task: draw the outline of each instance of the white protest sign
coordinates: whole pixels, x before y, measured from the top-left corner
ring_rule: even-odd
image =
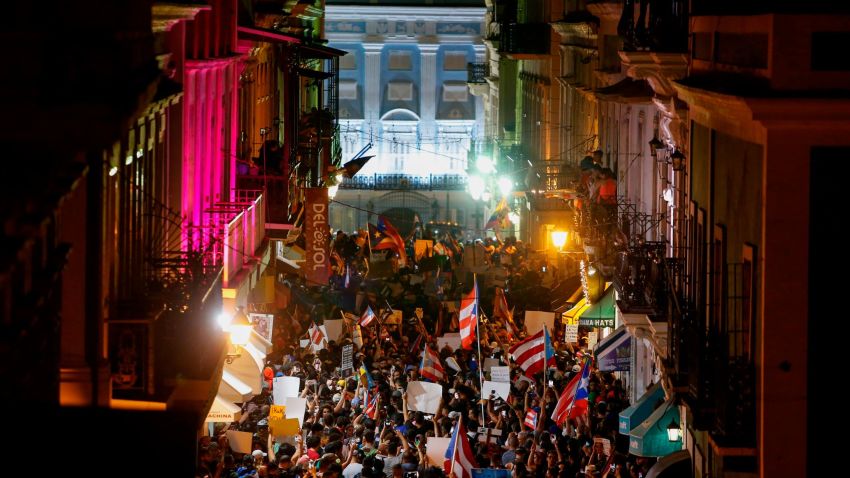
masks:
[[[408,382],[407,389],[407,397],[409,410],[418,411],[430,414],[435,414],[439,406],[440,401],[442,397],[442,388],[441,384],[416,381]]]
[[[499,382],[510,383],[510,368],[507,366],[493,366],[490,372],[492,381]]]
[[[275,405],[284,405],[285,397],[297,397],[299,393],[300,383],[300,377],[290,377],[286,376],[284,377],[275,377],[273,380],[273,401]]]
[[[299,422],[299,427],[303,426],[304,415],[306,410],[307,399],[299,397],[286,397],[284,405],[286,406],[285,415],[286,418],[297,418]]]
[[[299,342],[300,347],[303,348],[304,348],[310,345],[310,340],[308,339],[301,339]]]
[[[567,324],[565,330],[565,342],[570,343],[574,343],[578,342],[578,324]]]
[[[329,318],[324,321],[324,325],[327,331],[327,338],[330,342],[330,340],[337,341],[342,332],[343,328],[343,320],[341,319],[330,320]]]
[[[446,344],[453,349],[451,350],[458,350],[461,346],[461,339],[459,333],[447,333],[442,336],[437,338],[437,343],[438,349],[442,349]]]
[[[482,398],[490,396],[491,392],[495,392],[497,396],[501,397],[503,400],[507,400],[510,394],[510,383],[499,382],[489,381],[484,381],[481,391]]]
[[[588,350],[593,350],[596,345],[598,341],[598,333],[597,329],[592,331],[588,332],[588,347],[587,345]]]
[[[445,455],[451,440],[449,437],[441,438],[443,437],[428,437],[426,444],[426,458],[431,465],[441,467],[445,461]]]
[[[445,361],[446,361],[447,366],[448,366],[452,369],[457,372],[459,372],[462,370],[454,357],[447,357]]]
[[[501,365],[499,359],[489,357],[484,359],[484,367],[483,367],[485,371],[490,372],[492,368],[493,367]]]
[[[250,453],[252,450],[252,433],[233,430],[227,430],[226,434],[230,447],[234,452],[241,453]]]
[[[525,311],[525,324],[529,334],[534,334],[542,330],[545,324],[551,332],[553,328],[555,319],[555,313],[542,311]]]

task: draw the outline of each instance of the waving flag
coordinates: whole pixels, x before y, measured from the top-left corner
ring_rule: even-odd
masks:
[[[462,299],[461,304],[461,309],[459,315],[459,325],[462,349],[471,349],[475,336],[478,317],[478,297],[477,278],[472,289],[467,296]]]
[[[423,354],[420,366],[419,375],[423,378],[436,382],[443,380],[447,376],[438,355],[426,344]]]
[[[511,337],[515,337],[516,335],[517,328],[513,320],[513,312],[509,310],[505,294],[503,288],[496,287],[494,296],[493,315],[495,317],[502,317],[505,321],[505,328]]]
[[[590,360],[585,358],[585,362],[580,373],[575,376],[567,385],[561,395],[552,414],[552,418],[559,427],[570,418],[575,418],[588,411],[588,392]]]
[[[474,454],[468,440],[465,428],[461,419],[456,426],[445,455],[444,470],[447,475],[452,475],[458,478],[472,478],[472,469],[477,467]]]
[[[324,348],[324,343],[326,339],[324,334],[321,328],[314,323],[312,323],[309,330],[310,335],[311,345],[314,351],[318,351]]]
[[[378,393],[374,393],[371,401],[367,401],[368,405],[364,411],[364,414],[369,418],[374,420],[377,412],[377,403]]]
[[[377,227],[376,225],[377,232],[390,239],[395,247],[388,247],[381,246],[381,248],[388,248],[393,249],[399,254],[399,260],[402,265],[406,264],[407,260],[405,249],[405,243],[404,241],[394,226],[383,216],[378,216]],[[378,250],[374,246],[373,249]]]
[[[373,379],[371,375],[368,371],[366,367],[365,363],[361,365],[359,372],[361,382],[368,390],[374,388],[374,383]]]
[[[359,325],[362,327],[366,327],[374,321],[376,317],[370,306],[367,305],[367,309],[363,313],[359,321]]]
[[[370,249],[372,250],[397,249],[397,244],[393,239],[382,232],[375,226],[369,223],[368,225]]]
[[[500,228],[505,226],[509,211],[506,198],[502,198],[485,225],[484,230]]]
[[[538,413],[533,408],[529,408],[526,414],[523,424],[533,430],[535,430],[537,426],[537,421]]]
[[[530,377],[539,372],[543,371],[548,363],[554,360],[554,352],[548,332],[548,328],[545,328],[536,334],[512,346],[509,351],[512,357],[525,372],[525,375]]]

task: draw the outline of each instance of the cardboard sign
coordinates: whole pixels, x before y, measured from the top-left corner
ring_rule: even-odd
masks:
[[[274,314],[269,314],[249,313],[248,315],[255,331],[262,337],[271,342],[272,340],[274,318]]]
[[[327,333],[327,338],[330,342],[330,340],[337,341],[342,333],[343,329],[343,319],[338,319],[332,320],[327,318],[324,322],[324,326]]]
[[[304,416],[306,409],[307,399],[298,397],[287,397],[285,400],[285,418],[294,418],[298,420],[299,427],[303,425]]]
[[[445,455],[451,440],[451,437],[428,437],[426,444],[426,459],[430,465],[442,468],[443,464],[445,461]]]
[[[598,341],[598,333],[597,329],[592,331],[588,332],[588,344],[587,346],[588,350],[593,350],[595,347]]]
[[[285,405],[285,398],[290,397],[298,397],[300,386],[300,377],[284,377],[275,377],[273,380],[273,403],[276,405]]]
[[[545,324],[550,332],[553,330],[555,319],[555,313],[543,311],[525,311],[525,324],[529,334],[534,334],[542,330]]]
[[[403,319],[403,314],[401,310],[392,310],[387,316],[384,322],[385,325],[400,325]]]
[[[237,453],[250,453],[252,450],[252,433],[233,430],[227,430],[226,435],[231,449]]]
[[[490,372],[493,367],[501,365],[499,359],[488,357],[484,359],[484,365],[483,367],[486,372]]]
[[[419,307],[417,307],[414,312],[415,316],[419,319],[422,319],[424,316],[424,312],[423,308]]]
[[[578,343],[578,324],[569,324],[565,326],[565,342],[570,343]]]
[[[506,366],[495,366],[491,368],[491,379],[495,382],[510,383],[510,367]]]
[[[440,337],[437,338],[437,345],[438,349],[442,349],[446,344],[453,350],[458,350],[461,346],[461,339],[459,333],[447,333]]]
[[[482,387],[481,392],[482,398],[486,397],[490,397],[491,392],[495,392],[497,396],[503,399],[503,400],[507,400],[510,394],[510,383],[499,382],[489,381],[484,381]]]
[[[416,381],[408,382],[407,388],[408,406],[411,411],[420,411],[429,414],[436,414],[442,395],[443,388],[440,384],[434,383]]]
[[[269,413],[269,419],[282,419],[285,417],[285,413],[286,407],[283,405],[271,405]]]

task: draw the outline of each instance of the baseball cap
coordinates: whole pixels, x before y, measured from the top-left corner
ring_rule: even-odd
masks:
[[[251,452],[252,456],[256,458],[259,457],[266,457],[267,455],[267,453],[263,452],[264,451],[258,449]]]

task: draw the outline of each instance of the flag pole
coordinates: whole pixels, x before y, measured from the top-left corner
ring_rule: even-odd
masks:
[[[542,411],[545,410],[547,393],[548,393],[548,352],[547,348],[546,339],[549,336],[548,329],[545,322],[543,326],[544,330],[544,357],[543,378],[544,392],[543,397],[541,401]]]
[[[479,389],[481,392],[481,399],[484,398],[483,381],[483,363],[481,355],[480,323],[480,316],[481,316],[479,300],[479,293],[477,285],[477,274],[474,274],[475,304],[474,309],[476,312],[475,321],[478,349],[478,362],[479,384]],[[485,417],[485,411],[482,399],[480,405],[481,407],[481,412],[480,419],[483,424]]]

